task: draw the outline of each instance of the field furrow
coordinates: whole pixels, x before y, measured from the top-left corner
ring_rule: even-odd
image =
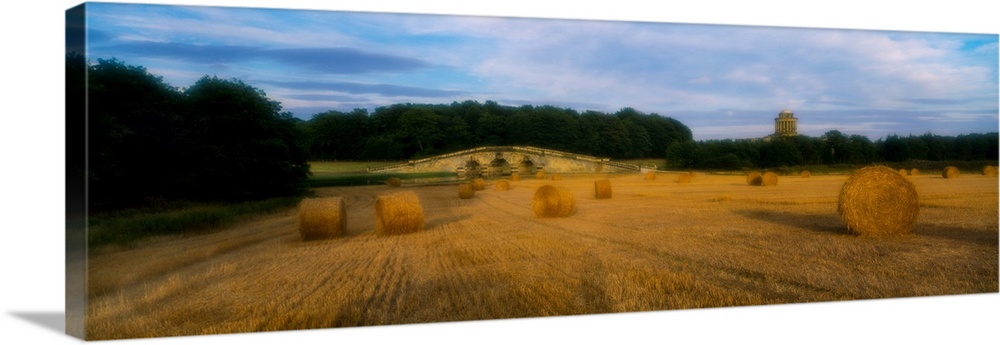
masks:
[[[836,212],[837,193],[846,176],[781,177],[776,187],[747,186],[742,176],[700,174],[689,183],[676,183],[676,174],[667,173],[650,182],[637,175],[567,175],[560,181],[525,178],[506,191],[493,190],[492,182],[471,199],[459,199],[455,185],[334,187],[317,189],[317,196],[342,196],[347,206],[348,234],[339,238],[305,242],[298,236],[296,212],[272,215],[210,234],[156,239],[132,248],[103,248],[92,253],[87,330],[95,339],[298,329],[639,311],[992,292],[998,291],[997,179],[973,175],[952,181],[932,176],[910,176],[921,196],[920,215],[911,235],[887,238],[849,236]],[[373,233],[376,196],[404,190],[418,194],[425,216],[423,232],[385,237]],[[565,218],[536,218],[530,206],[535,189],[547,183],[569,189],[575,196],[577,213]],[[594,199],[593,180],[610,178],[614,195],[609,199]]]

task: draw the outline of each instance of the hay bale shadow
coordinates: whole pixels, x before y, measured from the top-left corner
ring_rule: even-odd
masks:
[[[779,211],[759,210],[738,210],[737,213],[746,217],[775,224],[788,226],[818,233],[827,233],[853,237],[857,237],[848,232],[846,225],[835,212],[828,214],[805,214]],[[979,230],[953,226],[921,223],[919,219],[914,226],[911,233],[903,236],[930,237],[946,240],[957,241],[980,245],[997,245],[1000,235],[996,229],[988,230]]]
[[[964,242],[980,245],[991,245],[996,246],[1000,237],[996,228],[989,230],[979,230],[959,227],[934,224],[921,224],[918,220],[913,229],[913,233],[918,236],[923,236],[934,237],[940,239]]]
[[[452,223],[456,223],[465,220],[469,219],[473,216],[467,214],[465,215],[458,215],[447,217],[440,217],[432,219],[428,219],[425,223],[425,231],[432,231],[438,228]]]
[[[848,236],[852,236],[847,231],[846,225],[835,212],[831,214],[805,214],[779,211],[761,210],[737,210],[736,213],[746,217],[775,224],[793,227],[814,232],[836,234]]]

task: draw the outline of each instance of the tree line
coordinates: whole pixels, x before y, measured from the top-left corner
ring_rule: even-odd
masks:
[[[998,132],[965,134],[956,136],[943,136],[926,133],[918,136],[910,135],[903,137],[896,134],[890,135],[873,142],[863,135],[848,135],[832,129],[819,137],[802,136],[778,137],[767,140],[712,140],[675,142],[668,147],[665,154],[668,165],[673,168],[693,168],[731,170],[754,168],[771,168],[787,166],[851,164],[859,165],[883,162],[899,162],[915,160],[938,161],[996,161],[998,157]]]
[[[661,157],[671,143],[691,140],[692,136],[689,128],[677,120],[653,113],[647,115],[632,108],[625,108],[613,113],[590,111],[581,112],[571,109],[552,106],[505,106],[493,101],[480,102],[470,100],[448,104],[398,104],[376,108],[371,114],[365,109],[344,112],[333,110],[317,114],[304,124],[313,158],[325,160],[395,160],[424,157],[482,146],[498,146],[515,145],[534,146],[589,155],[622,159],[635,158]]]
[[[266,97],[264,92],[240,81],[206,76],[182,90],[167,84],[141,66],[130,66],[117,59],[99,60],[92,65],[81,54],[68,54],[67,59],[67,100],[72,103],[70,110],[86,109],[86,146],[70,148],[86,150],[89,207],[95,212],[144,206],[164,200],[235,201],[255,200],[299,193],[303,182],[309,175],[308,148],[297,121],[290,113],[282,112],[280,104]]]
[[[90,62],[81,54],[66,55],[66,88],[68,116],[85,109],[86,123],[86,146],[69,149],[86,150],[87,170],[67,172],[86,175],[90,210],[95,211],[140,207],[166,200],[242,201],[300,194],[303,183],[309,176],[309,160],[399,160],[428,156],[488,145],[527,145],[605,157],[634,158],[661,156],[671,142],[692,140],[690,129],[675,119],[625,108],[612,114],[547,106],[503,106],[493,101],[466,101],[449,104],[398,104],[377,108],[370,114],[365,108],[346,112],[332,110],[316,114],[308,122],[294,117],[261,90],[239,80],[205,76],[186,88],[173,87],[141,66],[134,66],[113,58]]]
[[[445,104],[400,104],[346,112],[331,110],[313,115],[307,122],[294,117],[262,91],[239,80],[205,76],[183,90],[170,85],[141,66],[128,65],[118,59],[99,59],[93,64],[82,55],[71,53],[66,58],[66,91],[68,124],[86,116],[85,135],[77,135],[80,125],[68,126],[67,139],[87,137],[84,148],[67,143],[67,150],[86,150],[86,171],[68,166],[68,174],[86,175],[92,212],[141,206],[160,200],[244,201],[299,194],[309,174],[309,160],[402,160],[429,156],[481,146],[526,145],[616,159],[665,157],[669,167],[679,168],[735,169],[826,164],[866,164],[880,161],[931,160],[997,160],[997,132],[946,137],[929,134],[903,137],[892,135],[874,142],[863,136],[830,131],[820,137],[799,136],[769,140],[693,140],[690,129],[675,119],[626,107],[616,112],[579,111],[547,105],[505,106],[493,101],[468,101]]]

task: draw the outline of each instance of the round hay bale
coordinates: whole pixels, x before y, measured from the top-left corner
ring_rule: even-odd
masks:
[[[495,185],[495,189],[499,191],[506,191],[510,189],[510,182],[506,180],[499,180]]]
[[[989,176],[998,176],[998,167],[990,165],[987,165],[983,167],[982,171],[982,175]]]
[[[476,179],[471,180],[471,184],[475,190],[485,190],[486,186],[486,183],[484,179],[480,178],[476,178]]]
[[[919,202],[916,189],[912,182],[901,176],[892,169],[881,165],[862,168],[852,174],[845,182],[840,191],[838,205],[838,213],[847,226],[850,233],[857,235],[885,235],[906,233],[910,231],[917,218],[919,207]]]
[[[917,168],[912,168],[910,171],[910,175],[913,176],[917,176],[921,173],[920,172]]]
[[[559,174],[554,174],[551,176],[551,180],[556,181],[562,180],[562,176]]]
[[[389,177],[385,182],[386,185],[390,187],[400,187],[402,183],[400,178],[396,177]]]
[[[560,188],[549,185],[543,185],[536,190],[533,199],[532,207],[537,217],[567,217],[571,215],[575,212],[575,200],[573,194],[564,188]]]
[[[906,176],[908,173],[909,172],[905,169],[900,169],[899,168],[898,173],[904,176]]]
[[[302,200],[299,205],[299,233],[304,241],[336,237],[342,235],[346,230],[346,207],[343,198],[337,197],[327,197],[325,198],[312,198]]]
[[[424,218],[423,209],[419,197],[412,191],[407,191],[378,196],[375,201],[375,214],[376,218],[375,227],[375,233],[382,235],[390,235],[411,233],[421,231],[424,225]]]
[[[758,172],[754,171],[752,172],[751,172],[747,175],[746,180],[748,185],[758,186],[762,184],[762,175]]]
[[[678,175],[677,182],[680,183],[690,183],[693,177],[692,173],[684,172],[686,173],[681,173]]]
[[[645,174],[644,179],[645,180],[654,180],[656,179],[656,175],[655,172],[651,171],[649,171]]]
[[[546,175],[545,172],[541,171],[537,171],[535,175],[536,179],[545,179]]]
[[[511,181],[520,181],[520,174],[516,173],[512,174],[511,175],[510,177]]]
[[[474,186],[470,183],[463,183],[459,184],[458,193],[459,198],[464,199],[469,199],[473,198],[475,194],[475,190]]]
[[[596,180],[594,184],[595,186],[595,198],[600,199],[604,199],[611,198],[612,194],[611,185],[610,180],[606,179]]]
[[[763,186],[773,186],[777,185],[778,179],[778,177],[776,173],[769,171],[761,175],[761,181],[760,185]]]
[[[810,171],[806,170],[803,170],[800,174],[801,177],[806,178],[811,177],[811,175]]]
[[[947,179],[951,179],[958,178],[960,174],[960,170],[956,167],[952,166],[946,166],[942,171],[942,177]]]

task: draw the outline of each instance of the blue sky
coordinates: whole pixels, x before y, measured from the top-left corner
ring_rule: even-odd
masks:
[[[817,136],[833,129],[878,139],[888,134],[921,134],[927,131],[947,135],[998,130],[998,40],[996,34],[970,34],[611,21],[384,13],[91,3],[87,9],[90,59],[115,57],[133,65],[141,65],[173,86],[187,87],[206,74],[239,79],[261,89],[295,115],[306,120],[317,112],[382,106],[397,103],[447,103],[466,100],[493,100],[506,105],[547,104],[576,109],[612,112],[624,107],[674,117],[690,127],[696,140],[761,137],[773,132],[773,119],[783,108],[795,111],[801,134]]]

